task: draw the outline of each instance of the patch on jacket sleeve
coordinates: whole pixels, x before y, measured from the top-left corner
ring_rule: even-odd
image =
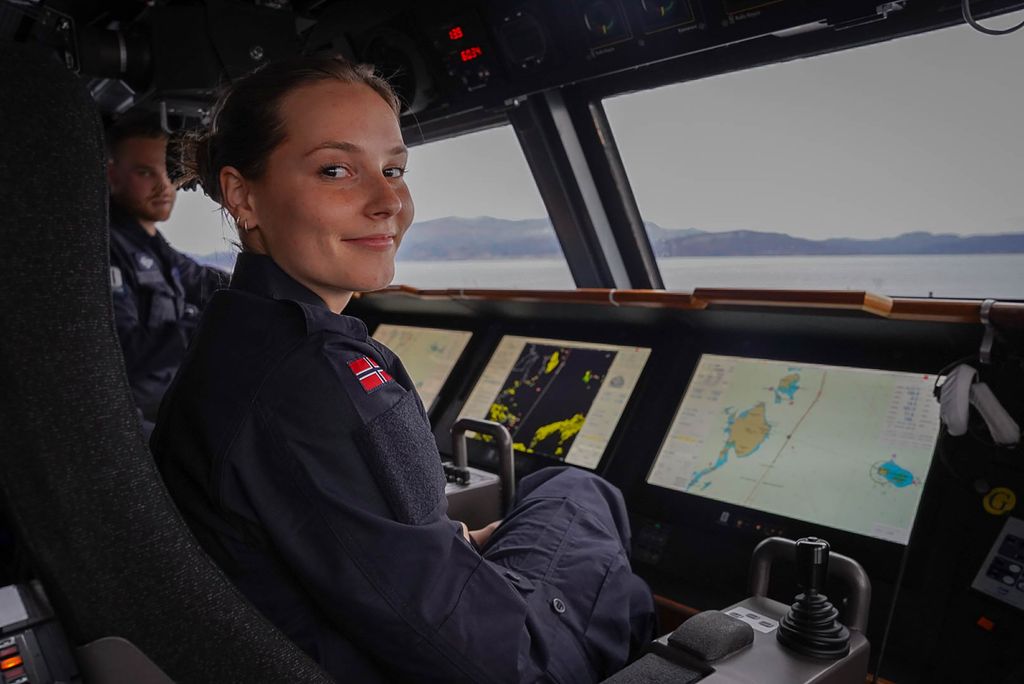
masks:
[[[347,362],[348,367],[351,370],[362,387],[368,393],[372,393],[389,382],[393,382],[393,378],[385,371],[372,359],[367,356],[363,356],[354,360]]]
[[[111,288],[114,293],[120,293],[124,291],[124,284],[122,272],[118,266],[110,266],[110,282]]]
[[[415,394],[407,393],[394,406],[365,425],[356,433],[356,441],[368,466],[397,520],[406,524],[423,524],[432,518],[445,497],[445,481],[435,441],[429,425],[420,413]]]

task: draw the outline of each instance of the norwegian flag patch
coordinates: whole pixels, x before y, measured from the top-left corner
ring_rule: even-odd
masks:
[[[367,393],[371,393],[386,384],[393,381],[393,378],[385,371],[373,360],[366,356],[350,361],[347,365],[352,371],[363,388]]]

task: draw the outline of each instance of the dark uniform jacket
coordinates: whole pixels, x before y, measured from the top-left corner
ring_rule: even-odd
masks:
[[[174,250],[160,233],[150,236],[134,218],[112,204],[110,210],[110,241],[111,281],[116,328],[121,343],[128,376],[136,404],[147,420],[154,420],[162,397],[182,360],[200,311],[216,289],[227,285],[229,275],[217,269],[203,266]]]
[[[641,639],[650,633],[650,595],[630,572],[622,547],[629,528],[619,494],[603,480],[575,468],[558,478],[545,476],[524,487],[535,492],[507,517],[481,555],[446,515],[445,483],[433,434],[414,386],[395,354],[370,338],[360,319],[332,313],[315,294],[288,276],[267,256],[241,254],[229,289],[218,292],[208,306],[192,347],[161,408],[151,447],[170,492],[202,545],[257,607],[340,682],[589,682],[624,663],[631,646],[630,622],[642,622]],[[609,516],[605,495],[618,502]],[[589,512],[604,507],[603,517]]]

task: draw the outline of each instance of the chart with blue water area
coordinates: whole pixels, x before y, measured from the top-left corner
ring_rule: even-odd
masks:
[[[902,544],[908,541],[939,432],[939,407],[931,392],[936,377],[931,375],[703,354],[646,481],[650,484]]]

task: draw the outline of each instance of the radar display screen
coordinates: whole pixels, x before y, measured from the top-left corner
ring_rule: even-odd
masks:
[[[649,484],[896,543],[907,545],[939,431],[939,405],[931,393],[936,376],[928,375],[703,354],[647,478]]]
[[[648,358],[650,349],[595,343],[509,336],[505,336],[500,342],[463,408],[460,417],[483,418],[501,423],[509,430],[516,450],[521,453],[538,454],[592,469],[597,467]]]
[[[387,324],[380,324],[372,337],[391,349],[400,359],[408,372],[425,407],[429,410],[471,337],[471,332],[454,330]]]

